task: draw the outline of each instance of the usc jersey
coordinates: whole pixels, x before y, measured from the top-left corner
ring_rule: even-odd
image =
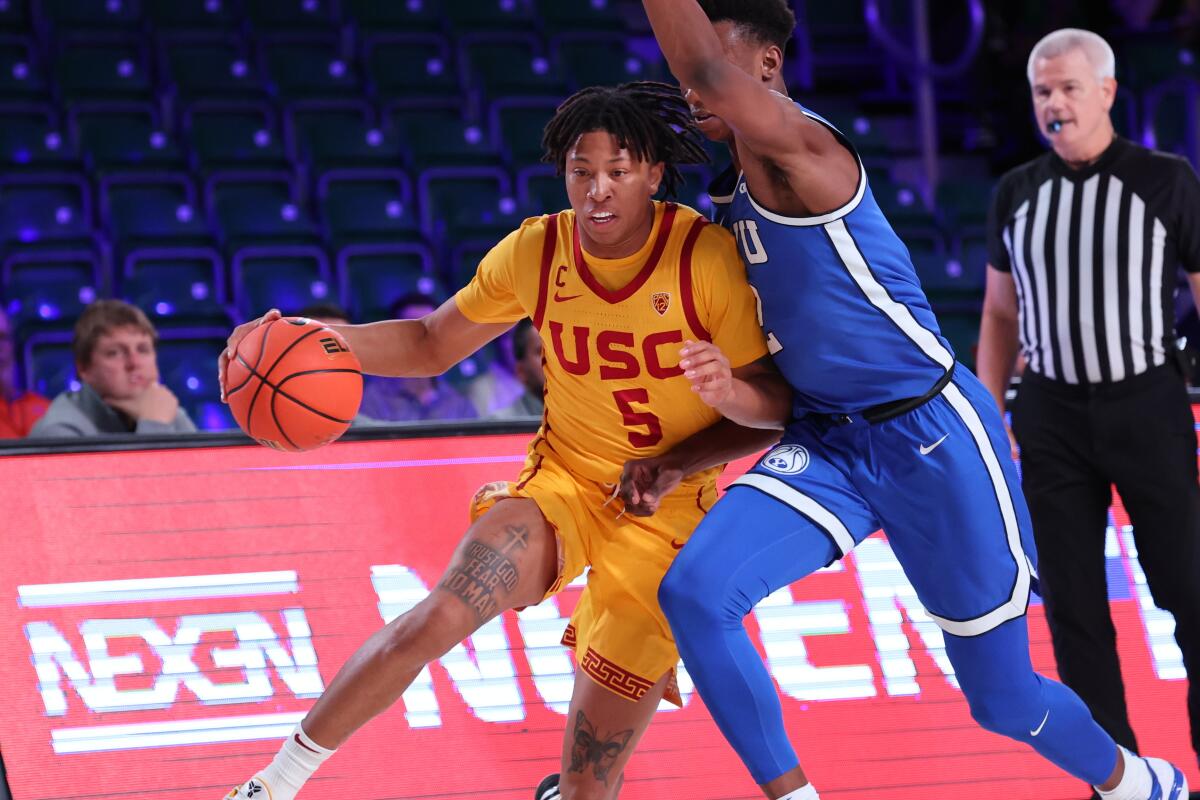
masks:
[[[480,323],[504,323],[530,316],[544,343],[546,409],[539,434],[531,448],[549,446],[574,474],[594,482],[616,482],[626,460],[656,455],[718,420],[720,415],[693,392],[679,365],[679,351],[686,340],[710,340],[722,349],[733,367],[741,367],[768,354],[756,313],[756,303],[731,234],[686,206],[656,202],[653,229],[640,251],[623,259],[600,259],[583,252],[573,210],[528,219],[484,256],[472,281],[455,295],[458,308],[467,318]]]

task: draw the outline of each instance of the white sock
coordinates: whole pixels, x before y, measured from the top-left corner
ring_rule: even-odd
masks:
[[[326,759],[336,751],[318,745],[309,738],[301,726],[297,725],[271,763],[256,776],[266,785],[269,795],[269,800],[293,800],[303,785]],[[268,800],[265,798],[257,798],[254,800]]]
[[[776,799],[779,800],[819,800],[819,796],[811,783],[804,786]]]
[[[1152,785],[1150,771],[1143,760],[1123,747],[1119,747],[1119,751],[1124,759],[1124,774],[1117,786],[1109,792],[1102,791],[1097,787],[1097,793],[1105,800],[1144,800],[1149,797]]]

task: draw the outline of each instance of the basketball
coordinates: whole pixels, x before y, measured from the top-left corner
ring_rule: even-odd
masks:
[[[349,426],[359,407],[362,396],[361,365],[340,334],[325,326],[307,319],[286,317],[258,326],[242,339],[228,365],[225,377],[226,397],[233,416],[243,431],[261,444],[278,450],[296,452],[311,450],[336,440]]]

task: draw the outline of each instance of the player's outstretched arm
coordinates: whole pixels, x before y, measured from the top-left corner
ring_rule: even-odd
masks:
[[[656,512],[663,497],[673,491],[686,476],[747,456],[759,453],[779,440],[782,431],[775,429],[742,427],[728,419],[723,419],[681,441],[665,453],[649,458],[631,460],[624,466],[619,485],[619,495],[623,500],[625,513],[637,516],[649,516]]]
[[[860,178],[855,157],[837,140],[828,128],[805,115],[790,99],[777,93],[765,82],[728,60],[720,38],[696,0],[642,0],[653,30],[672,72],[686,92],[689,102],[721,118],[733,130],[737,140],[763,159],[772,161],[786,173],[793,191],[810,211],[837,208],[854,196]],[[761,51],[764,73],[777,74],[782,68],[782,51],[772,44]]]
[[[725,417],[745,427],[782,429],[791,413],[792,390],[768,356],[738,368],[731,368],[730,363],[720,348],[711,342],[697,342],[687,341],[681,352],[680,365],[694,392],[706,403],[717,410]]]
[[[384,321],[358,325],[329,325],[342,335],[359,360],[365,373],[396,377],[422,377],[439,375],[509,329],[510,323],[479,323],[466,318],[451,298],[430,314],[418,319]],[[229,360],[243,338],[258,326],[279,318],[283,315],[275,308],[261,317],[236,327],[227,341],[227,347],[219,358],[219,373],[223,396],[225,370]]]

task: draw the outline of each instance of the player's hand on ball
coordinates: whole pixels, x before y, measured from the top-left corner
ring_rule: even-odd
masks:
[[[221,401],[227,403],[226,392],[226,384],[225,379],[228,365],[240,342],[254,329],[264,324],[282,318],[282,313],[277,309],[271,309],[260,318],[241,324],[235,328],[227,340],[227,347],[220,355],[218,361],[218,373]]]
[[[657,510],[662,498],[676,488],[684,476],[683,472],[666,456],[629,460],[624,466],[618,488],[618,494],[624,502],[624,512],[634,516],[652,516]]]
[[[732,398],[734,392],[732,370],[728,359],[718,347],[710,342],[693,342],[689,340],[682,349],[680,365],[691,385],[692,391],[697,393],[706,404],[716,407]]]

